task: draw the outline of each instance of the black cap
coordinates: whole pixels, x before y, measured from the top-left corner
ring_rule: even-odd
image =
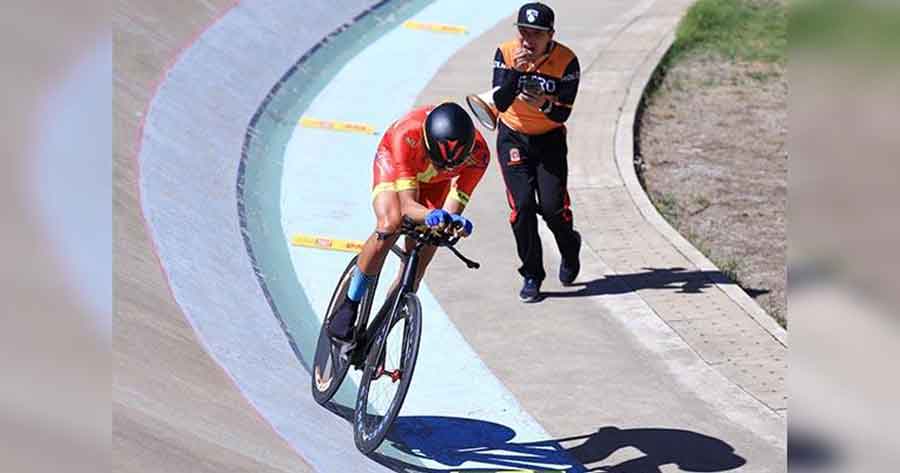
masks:
[[[519,10],[517,21],[515,24],[517,26],[549,31],[554,29],[554,22],[555,16],[553,10],[548,6],[538,2],[524,4]]]

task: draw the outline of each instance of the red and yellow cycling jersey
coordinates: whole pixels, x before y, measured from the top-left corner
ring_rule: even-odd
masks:
[[[429,158],[424,141],[424,124],[427,114],[436,106],[430,105],[414,109],[391,125],[380,141],[373,165],[373,199],[380,193],[386,191],[398,192],[413,189],[420,190],[420,203],[424,194],[433,194],[433,192],[424,192],[437,187],[447,188],[438,194],[447,194],[464,205],[468,204],[471,195],[489,165],[490,153],[482,135],[476,130],[475,144],[471,155],[463,165],[451,170],[440,170],[434,167]],[[443,202],[426,202],[431,206],[440,206]]]

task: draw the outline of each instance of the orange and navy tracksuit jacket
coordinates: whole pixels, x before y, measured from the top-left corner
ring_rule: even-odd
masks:
[[[514,53],[520,46],[519,40],[515,39],[500,45],[495,53],[493,75],[493,87],[501,87],[493,94],[494,101],[500,114],[500,120],[511,129],[527,135],[540,135],[562,126],[568,118],[576,97],[580,76],[580,68],[577,58],[571,49],[555,41],[551,43],[549,52],[539,59],[533,71],[521,72],[514,69]],[[548,112],[542,112],[515,97],[522,91],[523,84],[530,79],[535,79],[540,82],[545,93],[551,97],[552,106]]]

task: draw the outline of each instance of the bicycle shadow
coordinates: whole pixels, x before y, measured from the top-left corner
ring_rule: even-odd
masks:
[[[354,410],[354,406],[340,403],[337,400],[333,399],[326,403],[323,407],[334,414],[352,424],[353,420]]]
[[[644,267],[645,272],[617,275],[609,275],[591,281],[572,284],[571,287],[580,288],[572,291],[542,291],[542,296],[546,298],[553,298],[586,297],[599,295],[622,294],[644,289],[671,289],[681,293],[700,293],[716,284],[737,284],[720,271],[689,271],[682,267],[660,268]],[[753,298],[769,293],[769,289],[758,289],[741,286],[744,291]]]
[[[652,428],[620,429],[609,425],[589,434],[535,442],[512,442],[516,435],[514,430],[496,423],[465,418],[421,416],[397,418],[384,446],[370,458],[395,471],[421,473],[530,471],[539,472],[567,472],[660,473],[663,465],[674,464],[683,471],[700,472],[724,472],[743,466],[747,461],[735,453],[734,448],[722,440],[695,432],[674,429]],[[392,456],[385,453],[391,450],[399,453]]]

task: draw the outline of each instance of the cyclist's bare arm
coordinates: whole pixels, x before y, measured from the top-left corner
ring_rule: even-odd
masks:
[[[464,204],[458,200],[448,197],[443,205],[443,209],[447,211],[448,213],[461,215],[465,208]]]
[[[400,201],[400,206],[401,214],[407,216],[414,221],[418,223],[424,223],[426,216],[430,209],[417,202],[417,189],[410,189],[398,192],[398,196]]]

